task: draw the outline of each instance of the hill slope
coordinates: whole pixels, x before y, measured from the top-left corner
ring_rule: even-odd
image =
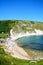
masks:
[[[37,61],[25,60],[18,59],[14,58],[11,56],[9,55],[11,54],[6,53],[1,45],[0,46],[0,65],[43,65],[43,60]]]
[[[13,28],[15,33],[24,32],[29,31],[27,32],[31,32],[35,30],[33,29],[38,29],[43,30],[43,23],[41,22],[28,21],[22,20],[5,20],[3,21],[4,20],[0,21],[0,38],[3,37],[1,38],[9,37],[10,28],[11,30]]]

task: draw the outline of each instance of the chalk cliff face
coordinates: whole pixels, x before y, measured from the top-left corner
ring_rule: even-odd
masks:
[[[31,21],[17,21],[17,22],[15,21],[15,23],[14,22],[12,28],[13,28],[13,32],[18,33],[22,32],[22,33],[30,32],[31,33],[31,32],[36,32],[36,30],[43,30],[43,23],[40,23],[40,22],[31,22]],[[37,29],[35,30],[35,29]]]
[[[14,20],[16,21],[11,21],[11,23],[9,23],[10,28],[11,26],[10,33],[10,37],[13,38],[17,39],[17,38],[25,36],[34,35],[39,35],[43,34],[43,23],[39,22],[27,21],[23,20],[25,21],[21,20]]]

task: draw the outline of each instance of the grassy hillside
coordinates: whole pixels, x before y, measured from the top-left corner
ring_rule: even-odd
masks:
[[[4,20],[0,21],[0,38],[2,38],[9,37],[9,33],[11,28],[14,28],[14,32],[19,33],[20,32],[24,32],[28,31],[31,32],[35,30],[33,29],[38,29],[43,30],[43,23],[41,22],[28,21],[22,20]]]
[[[43,60],[33,62],[30,60],[23,60],[15,58],[14,59],[11,55],[10,57],[10,54],[6,53],[4,50],[2,45],[0,45],[0,65],[43,65]]]

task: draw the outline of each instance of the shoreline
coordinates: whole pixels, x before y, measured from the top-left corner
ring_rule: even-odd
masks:
[[[35,28],[35,32],[31,32],[30,34],[29,32],[23,33],[23,32],[15,34],[15,32],[14,34],[12,29],[11,28],[10,35],[12,36],[10,36],[12,40],[17,40],[19,38],[24,37],[35,36],[39,36],[43,35],[43,31],[39,30],[36,30]]]
[[[22,37],[34,36],[38,36],[43,35],[43,31],[38,30],[34,30],[37,32],[28,33],[30,32],[22,33],[22,32],[18,34],[17,32],[17,34],[13,33],[13,30],[11,28],[10,33],[10,38],[7,38],[6,41],[7,45],[5,49],[4,50],[10,53],[13,57],[21,59],[29,60],[33,60],[31,58],[23,48],[19,47],[19,45],[16,45],[18,44],[14,41]]]

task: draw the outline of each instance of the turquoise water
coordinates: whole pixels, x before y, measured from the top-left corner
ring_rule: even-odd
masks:
[[[21,47],[29,49],[42,50],[43,50],[43,36],[30,36],[28,37],[23,37],[15,41],[21,46]]]

